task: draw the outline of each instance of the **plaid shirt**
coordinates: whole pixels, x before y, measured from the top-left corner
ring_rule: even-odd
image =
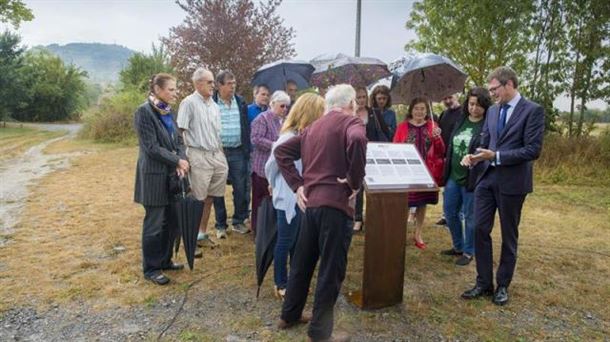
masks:
[[[256,173],[259,177],[265,177],[265,164],[270,155],[273,143],[278,139],[283,119],[279,117],[270,110],[267,110],[256,117],[251,126],[251,142],[253,147],[251,156],[252,164],[252,171]]]

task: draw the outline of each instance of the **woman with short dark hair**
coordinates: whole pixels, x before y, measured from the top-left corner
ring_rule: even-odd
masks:
[[[471,168],[465,167],[460,164],[463,157],[468,154],[475,154],[480,144],[480,135],[487,111],[492,104],[488,89],[478,87],[470,90],[463,105],[463,115],[456,123],[449,139],[449,143],[446,153],[446,165],[444,175],[445,186],[444,195],[444,212],[448,227],[451,234],[453,244],[452,248],[441,252],[442,255],[459,256],[455,263],[460,266],[468,265],[472,261],[474,254],[474,193],[473,193],[477,177],[481,174],[482,162]],[[460,213],[463,213],[464,225],[462,222]]]
[[[177,132],[177,125],[172,114],[171,104],[176,101],[176,82],[174,77],[168,74],[156,74],[150,80],[150,93],[148,99],[136,111],[134,117],[134,123],[139,143],[139,154],[137,164],[134,197],[135,202],[142,204],[145,210],[145,216],[143,221],[142,242],[143,271],[145,278],[160,286],[169,283],[170,279],[163,274],[162,270],[178,270],[185,267],[181,264],[175,264],[171,261],[173,244],[170,223],[170,203],[169,178],[174,172],[181,178],[189,171],[189,164],[186,159],[185,148],[181,135]]]
[[[407,115],[404,121],[398,126],[393,142],[398,143],[410,143],[414,144],[425,163],[429,171],[436,183],[440,186],[442,185],[442,170],[444,162],[445,147],[441,135],[441,131],[432,118],[428,100],[420,97],[412,100],[409,106]],[[438,204],[438,192],[408,192],[408,202],[410,207],[415,207],[415,225],[414,242],[416,247],[422,250],[428,248],[421,237],[427,204]]]

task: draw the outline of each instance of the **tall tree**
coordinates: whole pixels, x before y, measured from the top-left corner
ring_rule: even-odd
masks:
[[[20,37],[16,34],[6,31],[0,35],[0,75],[2,75],[0,78],[0,120],[5,120],[14,113],[19,110],[20,106],[24,100],[24,95],[27,91],[20,77],[19,72],[23,65],[23,54],[26,48],[20,45]]]
[[[607,2],[601,1],[574,0],[565,2],[570,14],[566,19],[568,40],[570,55],[570,60],[567,89],[571,100],[568,128],[568,135],[580,135],[583,131],[584,117],[587,101],[610,98],[610,46],[608,37],[610,36],[610,6]],[[579,115],[574,128],[576,100],[580,100],[579,109]]]
[[[34,17],[31,10],[25,6],[25,4],[20,0],[0,0],[0,22],[5,23],[10,23],[13,27],[18,28],[22,21],[31,21]]]
[[[293,29],[285,27],[283,20],[276,11],[282,0],[269,0],[256,3],[252,0],[177,0],[178,5],[188,14],[182,25],[170,29],[169,37],[162,39],[171,57],[172,64],[175,68],[182,83],[181,88],[183,95],[192,90],[190,79],[191,74],[198,66],[206,66],[216,73],[221,70],[228,69],[235,73],[239,91],[244,94],[249,94],[249,83],[256,69],[266,63],[279,59],[293,57],[295,53],[292,41],[295,34]]]
[[[527,80],[526,86],[529,97],[543,106],[545,110],[547,129],[555,129],[555,119],[559,114],[558,110],[553,106],[553,100],[563,92],[563,83],[566,77],[568,58],[565,27],[567,15],[564,0],[535,0],[536,11],[530,24],[532,31],[532,39],[534,43],[534,49],[530,55],[530,61],[523,77]]]
[[[411,40],[404,49],[441,54],[447,56],[462,66],[474,84],[481,85],[485,83],[486,77],[496,66],[509,65],[520,74],[526,69],[526,56],[531,51],[533,43],[530,38],[531,30],[525,23],[530,23],[534,10],[533,0],[506,1],[486,0],[475,1],[465,0],[424,0],[415,2],[406,27],[415,30],[418,36],[418,40]]]
[[[124,89],[125,88],[134,88],[143,93],[147,91],[149,87],[148,83],[153,74],[164,72],[165,73],[173,73],[173,69],[170,63],[170,60],[163,46],[158,48],[153,44],[152,49],[152,53],[149,55],[141,53],[136,53],[129,58],[128,64],[120,73],[120,81]]]

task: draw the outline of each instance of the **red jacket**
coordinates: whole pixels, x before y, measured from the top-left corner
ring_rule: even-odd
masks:
[[[429,136],[432,140],[432,143],[429,148],[425,157],[425,162],[428,169],[434,180],[438,186],[443,186],[444,161],[445,153],[445,146],[442,137],[432,138],[432,130],[438,125],[432,120],[427,120],[426,124],[427,126]],[[408,136],[408,119],[399,124],[393,139],[393,143],[406,143]]]

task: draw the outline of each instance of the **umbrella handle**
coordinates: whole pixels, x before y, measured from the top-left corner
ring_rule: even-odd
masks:
[[[183,200],[185,198],[186,198],[185,180],[185,177],[183,176],[181,177],[180,178],[180,183],[182,195]]]

